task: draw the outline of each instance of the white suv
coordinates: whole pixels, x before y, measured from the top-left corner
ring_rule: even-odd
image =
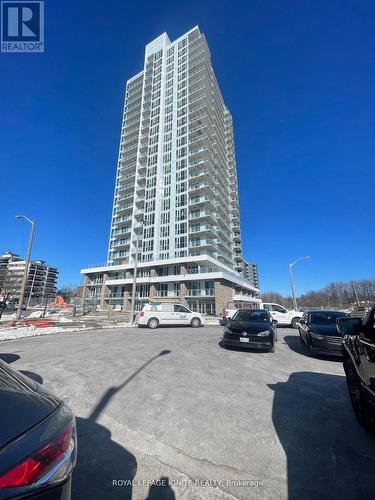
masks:
[[[204,324],[204,317],[199,313],[193,312],[183,305],[175,303],[161,302],[151,302],[146,304],[140,312],[138,318],[138,326],[146,326],[152,329],[158,328],[159,325],[189,325],[192,327],[198,327]]]

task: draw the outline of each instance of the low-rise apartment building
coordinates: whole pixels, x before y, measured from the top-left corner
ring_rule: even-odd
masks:
[[[25,292],[25,303],[30,305],[39,304],[52,299],[56,296],[57,286],[58,271],[56,267],[50,266],[42,260],[31,260],[29,266]],[[11,252],[5,252],[0,257],[0,295],[7,296],[7,298],[18,301],[20,293],[23,276],[27,262],[18,255]]]

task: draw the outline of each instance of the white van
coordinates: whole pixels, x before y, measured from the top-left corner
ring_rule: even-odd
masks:
[[[192,327],[198,327],[204,324],[204,317],[199,313],[194,312],[190,310],[185,306],[177,303],[161,302],[151,302],[146,304],[140,312],[138,318],[138,326],[146,326],[149,328],[154,329],[161,325],[189,325]]]

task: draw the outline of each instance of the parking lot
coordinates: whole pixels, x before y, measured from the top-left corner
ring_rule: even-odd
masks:
[[[48,335],[0,343],[0,357],[30,375],[67,402],[76,413],[78,426],[78,463],[73,478],[73,500],[124,498],[142,499],[173,498],[200,499],[296,499],[337,498],[365,499],[373,496],[375,485],[375,439],[361,429],[352,413],[341,361],[309,357],[295,330],[281,327],[275,353],[226,350],[220,346],[221,328],[213,325],[202,328],[162,328],[155,330],[124,328]]]

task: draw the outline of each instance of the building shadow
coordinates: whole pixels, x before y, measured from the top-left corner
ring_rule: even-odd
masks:
[[[0,353],[0,360],[1,360],[9,364],[14,362],[21,358],[20,357],[18,354],[8,353]]]
[[[160,484],[154,484],[150,486],[148,494],[145,500],[175,500],[176,498],[174,492],[169,483],[169,477],[161,477],[158,483]]]
[[[274,393],[272,415],[273,423],[279,439],[284,449],[287,459],[288,500],[311,500],[320,499],[341,500],[349,497],[351,500],[373,498],[375,481],[375,439],[363,430],[355,419],[347,392],[345,377],[311,372],[296,372],[291,374],[288,381],[267,385]]]

